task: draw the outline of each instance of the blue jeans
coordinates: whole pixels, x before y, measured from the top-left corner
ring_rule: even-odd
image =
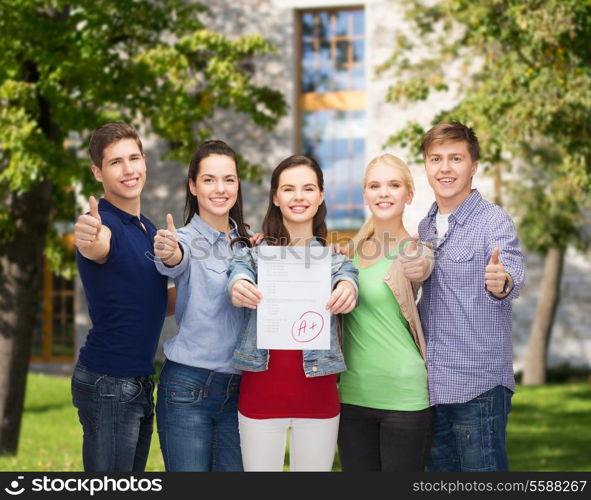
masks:
[[[465,472],[508,471],[509,467],[506,450],[506,428],[511,405],[512,392],[503,386],[498,386],[465,403],[453,404],[444,404],[435,406],[435,433],[427,470],[434,472],[460,471]]]
[[[156,413],[158,432],[166,470],[171,471],[243,471],[238,427],[237,406],[241,375],[217,372],[181,364],[167,360],[161,372],[158,387]]]
[[[83,429],[83,461],[85,472],[144,472],[150,448],[154,417],[154,403],[153,396],[154,384],[150,376],[126,377],[114,377],[90,371],[78,361],[73,374],[71,385],[73,404],[78,410],[79,419]]]

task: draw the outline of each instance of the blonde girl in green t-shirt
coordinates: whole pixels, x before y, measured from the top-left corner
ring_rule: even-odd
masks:
[[[359,306],[343,317],[343,342],[347,371],[341,374],[339,385],[341,416],[338,439],[338,448],[343,471],[423,471],[432,439],[433,416],[429,404],[426,365],[424,359],[424,341],[415,302],[416,294],[421,282],[429,276],[433,266],[431,250],[410,236],[403,223],[404,208],[413,200],[414,184],[408,167],[401,159],[386,153],[372,160],[366,168],[363,183],[364,201],[372,214],[351,242],[349,255],[359,271]]]

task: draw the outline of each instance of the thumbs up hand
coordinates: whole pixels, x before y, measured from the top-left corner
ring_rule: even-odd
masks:
[[[99,241],[101,234],[101,230],[102,224],[98,209],[98,204],[94,196],[90,196],[89,199],[90,213],[80,215],[74,226],[74,241],[76,246],[80,249],[88,248],[94,245]]]
[[[93,195],[89,197],[89,202],[90,216],[91,216],[100,222],[101,222],[101,218],[98,209],[98,203]]]
[[[424,254],[423,255],[419,246],[419,239],[418,235],[414,235],[410,243],[400,251],[399,255],[404,275],[408,280],[416,282],[424,280],[429,268],[429,264]]]
[[[154,238],[154,249],[155,255],[161,259],[166,266],[172,267],[178,264],[182,259],[183,255],[178,242],[178,237],[176,229],[174,225],[172,214],[167,214],[166,218],[167,224],[167,229],[162,229],[158,230]]]
[[[83,214],[79,216],[74,226],[74,242],[78,249],[83,256],[100,264],[106,262],[110,249],[111,230],[106,226],[103,226],[96,199],[90,195],[89,200],[90,210],[88,214]]]
[[[497,246],[492,252],[491,257],[485,269],[485,288],[495,296],[500,297],[507,295],[507,293],[503,293],[505,286],[505,282],[507,279],[511,280],[499,258],[500,250]]]

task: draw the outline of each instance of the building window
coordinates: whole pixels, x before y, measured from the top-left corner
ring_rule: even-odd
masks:
[[[74,319],[75,303],[75,280],[66,279],[53,274],[48,264],[44,260],[43,269],[43,297],[39,306],[37,326],[34,332],[31,362],[72,362],[75,354],[75,323]]]
[[[328,210],[327,221],[329,230],[354,230],[360,227],[365,218],[361,187],[365,158],[365,121],[366,117],[365,70],[365,26],[363,8],[300,11],[298,19],[299,55],[299,148],[302,153],[315,158],[323,169],[325,177],[325,198]]]

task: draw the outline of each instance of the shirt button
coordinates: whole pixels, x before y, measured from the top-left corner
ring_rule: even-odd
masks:
[[[318,367],[317,366],[313,366],[312,368],[312,372],[316,372],[318,371]]]

